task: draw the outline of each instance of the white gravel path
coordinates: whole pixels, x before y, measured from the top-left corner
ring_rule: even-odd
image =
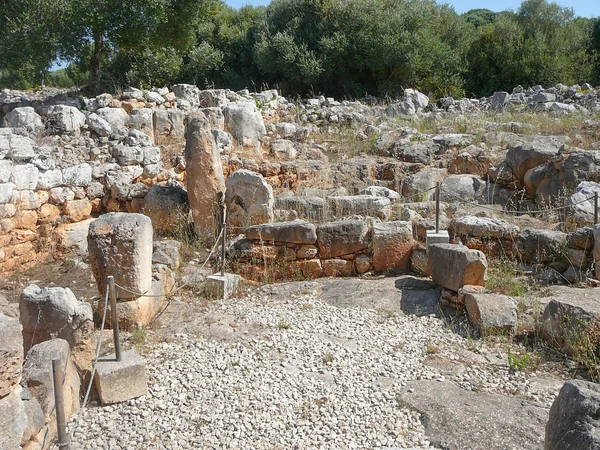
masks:
[[[443,379],[441,374],[422,363],[433,340],[441,353],[466,346],[465,340],[447,329],[442,321],[433,317],[398,316],[394,317],[361,308],[341,309],[321,302],[313,295],[277,300],[253,295],[242,300],[233,300],[215,305],[213,312],[235,316],[238,322],[263,325],[267,330],[248,341],[219,342],[179,334],[177,342],[157,344],[147,357],[150,392],[145,397],[109,407],[89,406],[75,433],[72,449],[361,449],[384,448],[429,448],[418,413],[402,407],[396,400],[396,393],[408,380]],[[471,381],[476,380],[478,387],[490,391],[526,391],[526,380],[501,369],[487,370],[469,367],[469,371],[454,380],[462,387],[472,388]]]

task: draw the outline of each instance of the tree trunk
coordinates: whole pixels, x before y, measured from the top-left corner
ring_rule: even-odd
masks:
[[[95,92],[99,91],[100,87],[100,70],[105,48],[103,37],[103,33],[100,31],[94,31],[94,48],[90,63],[90,72],[89,87]]]

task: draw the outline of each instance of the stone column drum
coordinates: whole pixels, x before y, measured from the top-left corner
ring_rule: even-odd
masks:
[[[90,263],[100,292],[103,298],[106,292],[108,276],[114,276],[116,284],[136,293],[142,294],[150,291],[152,280],[153,229],[150,218],[141,214],[119,213],[109,213],[101,216],[90,224],[88,236],[88,244]],[[118,299],[132,299],[141,297],[118,287],[116,291]]]

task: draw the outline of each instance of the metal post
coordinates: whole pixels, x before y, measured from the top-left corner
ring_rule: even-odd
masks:
[[[223,204],[223,213],[222,234],[222,238],[221,261],[221,276],[224,277],[225,273],[226,246],[226,235],[227,231],[226,226],[226,221],[227,213],[226,206],[227,205]]]
[[[598,214],[599,215],[598,209],[599,205],[598,197],[598,193],[597,190],[594,194],[594,224],[598,224],[599,222]]]
[[[436,221],[435,230],[436,234],[439,233],[439,229],[440,211],[440,182],[437,182],[436,187]]]
[[[111,309],[111,320],[113,328],[113,335],[115,350],[116,361],[121,361],[121,353],[119,331],[116,296],[114,276],[107,276],[109,292],[110,299]]]
[[[52,360],[53,381],[56,419],[58,436],[58,447],[69,449],[69,441],[66,429],[63,386],[64,376],[60,358]]]

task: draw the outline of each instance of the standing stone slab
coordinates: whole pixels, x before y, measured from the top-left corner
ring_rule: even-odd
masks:
[[[271,186],[267,183],[261,175],[246,169],[241,169],[229,176],[226,182],[226,194],[225,199],[227,207],[228,221],[231,226],[236,227],[243,227],[260,224],[273,222],[274,218],[274,198]]]
[[[21,294],[19,306],[20,312],[20,319],[23,326],[23,335],[26,352],[30,346],[56,337],[66,340],[72,348],[82,343],[87,336],[94,330],[92,307],[88,303],[78,300],[69,288],[55,287],[47,287],[41,288],[32,283]]]
[[[24,403],[20,397],[21,388],[17,388],[7,396],[0,399],[0,449],[15,450],[22,448],[20,446],[22,439],[27,427],[27,416]]]
[[[395,222],[387,222],[377,223],[373,225],[373,267],[378,272],[392,271],[396,273],[408,272],[414,242],[413,237],[412,227],[411,222],[397,221]]]
[[[23,344],[22,327],[17,318],[11,318],[0,313],[0,398],[9,394],[19,382],[21,377],[21,370],[24,355]]]
[[[505,333],[512,334],[516,330],[517,318],[516,304],[514,300],[507,296],[498,294],[485,294],[468,292],[464,297],[467,313],[470,321],[481,331],[488,334],[495,333]]]
[[[230,133],[239,144],[245,147],[252,147],[259,149],[263,139],[266,134],[266,130],[262,116],[253,102],[241,102],[239,103],[230,103],[223,108],[223,112],[226,131]]]
[[[204,234],[208,232],[214,233],[218,226],[219,204],[225,191],[225,182],[222,169],[219,150],[216,144],[208,122],[203,116],[192,119],[187,128],[185,154],[186,159],[188,196],[194,224],[198,232]]]
[[[453,291],[458,292],[459,288],[465,285],[483,285],[486,278],[487,270],[487,261],[485,255],[480,251],[476,250],[472,250],[465,246],[450,244],[437,244],[429,246],[429,258],[431,262],[432,272],[432,279],[437,284]]]
[[[107,286],[107,276],[115,276],[115,283],[129,290],[139,294],[148,292],[151,288],[152,272],[153,232],[151,219],[141,214],[117,213],[107,213],[90,224],[88,236],[88,247],[91,266],[102,297],[104,297]],[[122,299],[136,298],[140,296],[117,287],[117,298]]]
[[[294,221],[267,224],[263,224],[250,227],[245,230],[246,238],[254,240],[261,240],[265,242],[280,242],[311,245],[316,243],[317,238],[315,225],[305,221],[299,220]]]
[[[561,389],[550,410],[550,416],[546,426],[545,445],[545,450],[597,450],[600,446],[600,419],[599,415],[600,399],[600,384],[579,380],[570,380],[565,383]]]
[[[318,242],[319,252],[321,259],[333,258],[361,251],[368,248],[370,241],[370,232],[368,224],[364,221],[360,220],[348,220],[342,221],[332,222],[320,225],[317,229]]]

